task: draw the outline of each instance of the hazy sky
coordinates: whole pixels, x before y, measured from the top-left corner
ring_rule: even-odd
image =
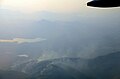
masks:
[[[3,0],[1,1],[2,3],[2,7],[4,8],[8,8],[12,10],[18,10],[24,12],[30,12],[41,11],[46,10],[44,11],[48,10],[47,11],[64,12],[76,12],[80,10],[81,8],[81,10],[85,9],[86,5],[86,2],[90,0]]]
[[[59,13],[64,13],[69,14],[67,13],[71,14],[76,13],[82,16],[83,15],[87,16],[86,15],[86,13],[88,17],[88,14],[98,15],[97,16],[108,14],[107,15],[112,12],[113,12],[113,14],[120,12],[118,8],[113,8],[115,9],[111,8],[107,9],[95,8],[86,6],[86,3],[90,1],[91,0],[1,0],[1,8],[6,9],[7,9],[20,12],[25,13],[36,13],[42,11],[54,12]]]

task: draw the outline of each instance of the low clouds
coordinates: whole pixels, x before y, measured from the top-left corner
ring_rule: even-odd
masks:
[[[19,38],[15,38],[11,40],[0,39],[0,43],[15,43],[19,44],[26,43],[34,43],[44,41],[47,39],[39,38],[31,39]]]
[[[28,58],[29,56],[25,54],[21,55],[18,55],[18,57],[23,57]]]

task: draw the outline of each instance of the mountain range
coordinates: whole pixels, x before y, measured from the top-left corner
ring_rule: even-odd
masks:
[[[13,68],[15,70],[17,70],[28,74],[34,79],[118,79],[120,78],[119,74],[120,76],[120,61],[119,63],[120,57],[120,52],[117,52],[103,56],[98,57],[93,59],[87,59],[75,58],[71,58],[67,57],[54,59],[46,60],[38,62],[39,61],[31,61],[30,63],[30,61],[23,64],[18,65]]]

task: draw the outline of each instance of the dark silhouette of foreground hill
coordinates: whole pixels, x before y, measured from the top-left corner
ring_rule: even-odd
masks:
[[[117,53],[113,53],[105,56],[101,56],[94,59],[89,62],[89,70],[88,71],[90,75],[92,75],[98,79],[98,78],[103,79],[120,79],[120,52],[115,52]]]
[[[87,6],[98,7],[119,7],[120,5],[120,0],[94,0],[92,1],[87,3]]]

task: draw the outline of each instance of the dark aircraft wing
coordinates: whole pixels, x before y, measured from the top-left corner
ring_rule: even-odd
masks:
[[[94,0],[92,1],[87,3],[87,6],[98,7],[104,7],[102,8],[111,7],[119,7],[120,5],[120,0]]]

